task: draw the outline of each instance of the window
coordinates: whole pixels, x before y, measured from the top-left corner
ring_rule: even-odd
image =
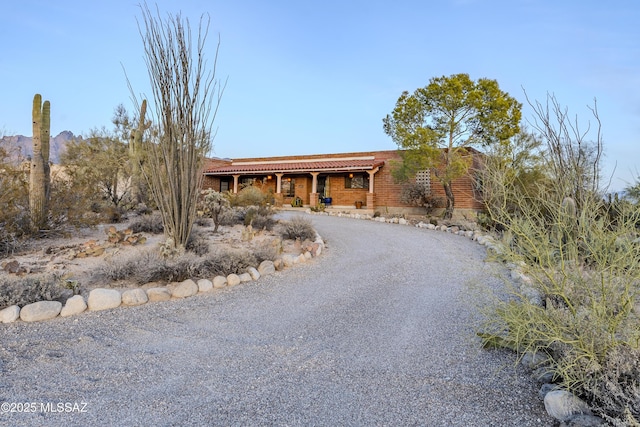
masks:
[[[357,174],[349,173],[345,178],[345,188],[350,189],[369,189],[369,174]]]
[[[294,197],[295,195],[295,179],[289,178],[285,179],[283,179],[281,183],[281,191],[284,197]]]
[[[226,192],[230,190],[230,182],[228,179],[224,179],[220,181],[220,192]]]

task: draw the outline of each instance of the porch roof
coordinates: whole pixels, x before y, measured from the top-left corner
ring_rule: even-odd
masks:
[[[208,175],[257,174],[270,173],[295,173],[324,172],[342,172],[358,170],[372,170],[385,164],[383,160],[377,160],[373,156],[365,158],[333,159],[318,159],[306,160],[302,159],[292,160],[255,161],[243,162],[233,162],[228,165],[219,166],[207,169],[203,174]]]

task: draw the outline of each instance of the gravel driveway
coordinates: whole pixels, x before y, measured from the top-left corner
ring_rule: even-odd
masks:
[[[463,237],[412,227],[345,218],[309,216],[329,246],[319,258],[253,282],[183,300],[83,314],[75,317],[30,324],[19,322],[0,326],[0,402],[34,403],[35,413],[0,413],[0,425],[135,426],[243,425],[394,426],[553,426],[537,396],[537,387],[514,363],[512,354],[482,350],[473,332],[474,312],[469,286],[499,286],[498,266],[484,263],[484,248]]]

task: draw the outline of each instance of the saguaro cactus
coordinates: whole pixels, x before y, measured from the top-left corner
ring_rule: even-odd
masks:
[[[50,103],[48,100],[42,103],[42,98],[40,94],[34,95],[32,115],[33,125],[33,153],[30,168],[30,177],[29,198],[31,219],[34,229],[38,230],[46,227],[47,219],[47,213],[50,195],[50,168],[49,164],[50,142]]]

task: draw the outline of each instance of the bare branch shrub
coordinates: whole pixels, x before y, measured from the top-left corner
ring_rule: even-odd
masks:
[[[437,208],[444,207],[445,204],[443,198],[434,197],[431,193],[430,187],[426,185],[417,183],[410,183],[403,186],[401,194],[401,202],[404,203],[425,208],[427,215]]]
[[[308,240],[314,240],[316,233],[310,220],[301,216],[295,216],[290,220],[281,222],[281,234],[283,238],[293,240],[300,239],[301,241]]]
[[[202,173],[203,161],[211,148],[213,135],[211,130],[224,89],[216,78],[217,48],[215,53],[212,71],[206,69],[205,43],[207,38],[210,20],[201,16],[195,46],[192,45],[191,27],[188,19],[183,19],[180,14],[162,19],[158,10],[154,16],[145,3],[142,9],[144,30],[140,30],[145,52],[145,59],[152,88],[155,113],[155,126],[149,134],[151,140],[143,144],[148,164],[146,171],[151,192],[163,218],[164,231],[179,253],[186,246],[196,215],[196,205],[203,177]]]

